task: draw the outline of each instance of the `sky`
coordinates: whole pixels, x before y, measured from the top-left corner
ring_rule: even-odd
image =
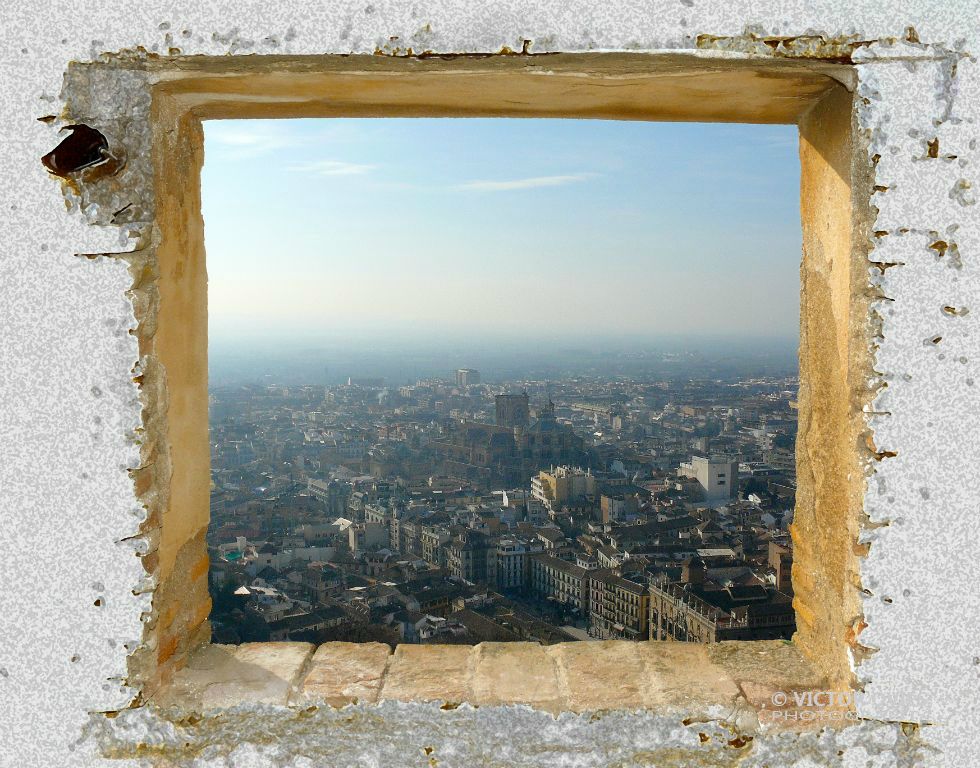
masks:
[[[385,338],[396,342],[423,339],[654,339],[662,337],[796,340],[798,336],[800,233],[798,144],[795,126],[777,126],[552,119],[330,119],[206,121],[202,189],[209,288],[209,322],[212,345],[257,341]]]

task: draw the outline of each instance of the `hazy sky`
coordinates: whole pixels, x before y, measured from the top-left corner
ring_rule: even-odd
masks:
[[[211,338],[218,344],[228,340],[387,335],[398,339],[434,335],[605,337],[677,335],[796,338],[798,331],[800,238],[798,149],[795,127],[541,119],[312,119],[206,122],[203,198],[208,266]]]

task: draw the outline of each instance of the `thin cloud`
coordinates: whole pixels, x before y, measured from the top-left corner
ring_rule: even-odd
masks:
[[[286,121],[264,120],[215,120],[205,122],[206,150],[209,156],[221,160],[240,160],[263,156],[278,152],[287,155],[290,159],[308,157],[317,152],[326,144],[347,146],[354,142],[363,143],[368,129],[355,132],[349,124],[330,121],[319,121],[325,123],[312,128],[300,129]]]
[[[217,123],[206,125],[206,137],[209,146],[215,149],[219,155],[234,159],[253,157],[300,144],[296,137],[278,127],[256,124],[243,127],[233,124]]]
[[[372,170],[377,166],[366,164],[360,164],[334,160],[320,160],[291,166],[292,170],[326,176],[351,175],[362,174]]]
[[[454,187],[459,190],[478,191],[506,191],[558,186],[579,182],[591,177],[595,174],[580,173],[578,174],[544,176],[519,179],[494,181],[490,180],[478,180],[466,182]]]

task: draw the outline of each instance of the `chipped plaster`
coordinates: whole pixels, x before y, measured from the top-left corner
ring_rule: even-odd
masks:
[[[141,710],[128,710],[111,720],[87,713],[125,708],[133,694],[121,682],[149,605],[135,532],[148,512],[136,500],[129,470],[140,465],[138,368],[131,266],[112,255],[144,243],[152,199],[126,199],[127,178],[119,177],[118,198],[87,200],[84,186],[68,196],[70,211],[38,160],[57,143],[59,123],[34,119],[60,113],[65,65],[115,51],[193,54],[475,52],[509,50],[554,51],[690,51],[699,55],[852,56],[857,65],[860,122],[875,160],[876,235],[870,273],[881,296],[874,305],[880,325],[874,364],[885,384],[869,408],[876,450],[883,454],[865,493],[867,555],[860,566],[866,623],[859,642],[875,650],[856,670],[865,687],[857,706],[866,723],[831,736],[764,736],[738,757],[742,764],[965,765],[977,762],[973,734],[979,721],[977,625],[980,605],[975,547],[978,413],[977,357],[980,236],[976,202],[980,100],[979,25],[972,2],[679,2],[559,3],[361,3],[195,4],[177,3],[22,4],[4,11],[5,40],[0,60],[5,190],[0,224],[3,343],[0,490],[13,535],[0,537],[0,608],[7,620],[0,625],[0,754],[12,765],[101,765],[100,745],[167,738],[200,766],[224,764],[230,746],[197,747],[215,732],[187,734]],[[735,758],[686,742],[675,723],[647,714],[552,718],[515,706],[436,712],[426,705],[391,704],[319,715],[307,725],[288,717],[267,720],[275,742],[246,738],[230,759],[233,765],[440,764],[729,764]],[[135,66],[129,86],[72,108],[75,115],[88,111],[108,138],[143,136],[147,75]],[[131,152],[123,174],[148,173],[149,153]],[[220,726],[240,740],[246,721],[230,718]],[[923,741],[913,760],[908,733]]]

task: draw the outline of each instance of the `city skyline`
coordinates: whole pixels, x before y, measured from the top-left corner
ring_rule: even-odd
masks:
[[[208,253],[210,330],[213,351],[244,342],[318,341],[451,343],[463,340],[512,340],[529,335],[553,340],[753,338],[795,342],[798,332],[800,234],[796,135],[793,127],[525,119],[323,119],[315,120],[207,122],[202,191]]]
[[[714,643],[725,640],[789,639],[794,631],[791,522],[796,490],[797,377],[752,376],[727,381],[693,378],[646,380],[609,376],[487,382],[480,370],[470,368],[396,388],[375,377],[351,376],[341,384],[210,386],[211,474],[209,545],[212,631],[217,642],[334,641],[428,644],[523,641],[544,644],[614,639]]]

